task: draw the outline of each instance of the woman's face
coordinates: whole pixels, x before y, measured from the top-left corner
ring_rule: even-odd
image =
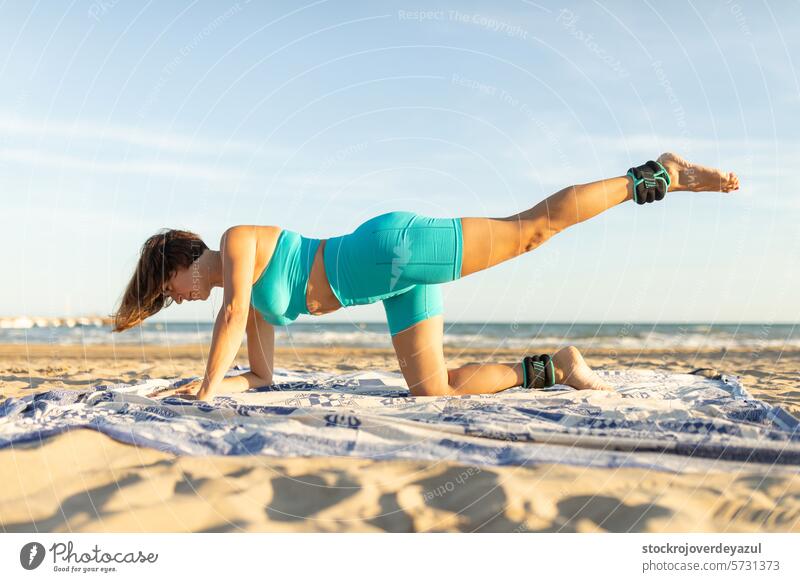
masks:
[[[203,276],[196,260],[189,268],[178,270],[171,278],[166,281],[164,289],[164,294],[171,297],[176,303],[180,304],[185,300],[204,300],[209,297],[211,290],[207,277]]]

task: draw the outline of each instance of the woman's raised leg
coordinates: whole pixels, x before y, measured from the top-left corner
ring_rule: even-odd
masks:
[[[633,199],[632,184],[628,177],[622,176],[587,184],[567,187],[549,197],[530,209],[506,218],[461,218],[463,248],[461,277],[485,269],[535,248],[560,231],[594,216],[620,203]],[[521,363],[471,364],[450,370],[446,367],[442,348],[443,320],[440,314],[415,323],[391,337],[401,369],[413,395],[437,395],[493,393],[522,384]],[[670,175],[670,191],[729,191],[738,189],[739,183],[735,174],[689,163],[676,155],[667,153],[657,158]],[[580,389],[612,390],[586,363],[577,348],[570,346],[556,352],[553,356],[556,372],[556,382]]]
[[[461,219],[463,244],[461,277],[480,271],[534,249],[556,234],[573,225],[593,217],[610,208],[633,198],[632,181],[626,175],[613,178],[564,188],[527,210],[505,218],[491,218],[465,217]],[[715,191],[728,192],[739,188],[738,177],[733,173],[690,163],[675,154],[665,152],[658,159],[670,176],[670,191]]]

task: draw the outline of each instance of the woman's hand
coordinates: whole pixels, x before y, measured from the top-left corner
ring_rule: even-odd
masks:
[[[208,400],[211,394],[207,391],[202,391],[203,384],[202,379],[196,379],[179,387],[171,388],[165,390],[155,391],[147,395],[149,397],[156,397],[177,396],[189,400]],[[200,397],[201,390],[203,393],[203,397]]]

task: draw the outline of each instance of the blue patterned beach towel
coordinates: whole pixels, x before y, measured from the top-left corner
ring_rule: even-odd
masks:
[[[700,376],[640,370],[599,372],[617,392],[579,391],[560,385],[544,390],[510,389],[496,394],[443,397],[411,397],[401,374],[385,372],[357,372],[339,375],[277,369],[273,385],[236,394],[216,396],[210,404],[172,396],[161,399],[146,397],[157,388],[183,384],[165,379],[151,379],[138,384],[99,385],[89,390],[55,390],[0,402],[0,448],[25,445],[76,428],[94,429],[122,442],[183,455],[347,456],[375,459],[410,459],[482,465],[527,465],[554,463],[596,467],[639,467],[678,472],[769,470],[800,473],[800,422],[780,408],[753,398],[732,375],[711,379]],[[240,374],[248,368],[237,368],[228,375]]]

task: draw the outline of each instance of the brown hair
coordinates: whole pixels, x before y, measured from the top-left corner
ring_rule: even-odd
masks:
[[[112,332],[120,332],[140,324],[144,320],[172,303],[172,299],[163,293],[163,284],[181,268],[187,268],[209,248],[194,232],[171,229],[163,229],[146,240],[141,249],[140,257],[133,276],[128,284],[116,313],[112,314],[114,325]]]

